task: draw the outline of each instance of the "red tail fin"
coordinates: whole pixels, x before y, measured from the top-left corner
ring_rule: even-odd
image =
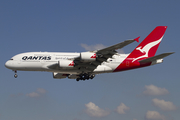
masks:
[[[115,72],[125,70],[133,69],[141,67],[144,67],[152,64],[149,62],[148,64],[140,65],[140,63],[138,62],[136,62],[150,57],[153,57],[155,54],[162,39],[167,28],[167,26],[158,26],[136,47],[122,63],[113,71]]]
[[[141,60],[149,57],[153,57],[155,54],[162,39],[167,28],[167,26],[157,26],[142,42],[132,51],[128,57],[129,58],[135,58],[131,61],[133,62],[137,60]]]

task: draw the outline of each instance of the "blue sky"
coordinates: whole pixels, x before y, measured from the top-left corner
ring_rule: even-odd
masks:
[[[2,0],[0,3],[0,38],[1,42],[0,46],[1,50],[0,69],[1,76],[0,77],[0,119],[5,120],[103,120],[107,120],[111,119],[116,120],[180,120],[180,98],[179,93],[180,89],[179,59],[180,61],[179,52],[179,27],[180,29],[179,1],[159,0],[139,0],[135,1],[131,0],[121,1],[116,0],[112,1],[103,0],[95,1],[96,0],[86,1],[81,0],[73,1],[57,1],[39,0],[25,1],[21,0],[15,1],[11,1]],[[165,52],[177,52],[163,60],[165,61],[161,64],[139,69],[117,73],[97,75],[93,80],[76,82],[75,80],[67,79],[53,80],[52,73],[42,72],[30,72],[18,71],[18,79],[13,78],[14,72],[4,67],[5,62],[13,56],[20,53],[32,51],[67,52],[81,52],[86,51],[82,44],[93,47],[98,45],[109,46],[123,41],[129,39],[133,39],[141,35],[140,42],[156,27],[161,25],[168,26],[164,37],[158,49],[157,54]],[[122,49],[126,53],[130,52],[139,44],[135,42]]]

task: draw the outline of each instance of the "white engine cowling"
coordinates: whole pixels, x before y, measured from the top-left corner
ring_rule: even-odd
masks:
[[[73,68],[74,66],[74,61],[70,60],[60,60],[62,61],[58,61],[59,67],[62,68]]]
[[[58,79],[62,79],[67,77],[67,75],[66,74],[58,73],[53,73],[53,78]]]
[[[90,52],[82,52],[80,53],[81,61],[88,62],[95,61],[96,59],[96,53]]]

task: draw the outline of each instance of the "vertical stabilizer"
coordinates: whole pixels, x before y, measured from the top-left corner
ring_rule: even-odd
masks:
[[[133,62],[137,60],[141,60],[149,57],[153,57],[155,54],[162,39],[167,28],[167,26],[157,26],[142,42],[132,51],[128,57],[129,58],[135,58],[131,61]]]
[[[132,51],[126,59],[121,63],[120,64],[114,71],[114,72],[126,70],[142,67],[148,66],[152,64],[150,62],[146,64],[140,65],[140,63],[138,61],[146,59],[150,57],[153,57],[155,54],[163,37],[165,32],[167,28],[167,26],[157,26],[141,43]]]

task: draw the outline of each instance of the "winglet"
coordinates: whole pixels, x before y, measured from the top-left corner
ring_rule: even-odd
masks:
[[[134,39],[134,40],[138,42],[139,42],[139,40],[140,36]]]

